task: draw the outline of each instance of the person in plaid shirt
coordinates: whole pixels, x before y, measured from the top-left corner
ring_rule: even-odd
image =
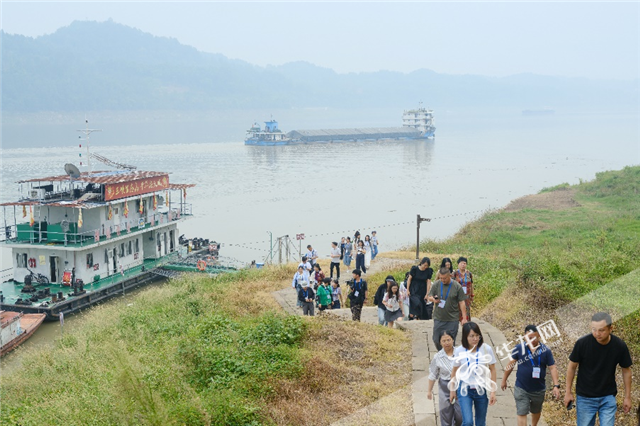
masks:
[[[458,268],[453,274],[453,279],[460,283],[463,289],[464,293],[468,296],[465,302],[466,306],[467,319],[470,320],[471,317],[470,312],[470,306],[472,305],[474,297],[473,284],[473,276],[471,272],[467,268],[467,258],[463,257],[459,257],[458,262]],[[462,312],[460,315],[460,320],[462,320]]]

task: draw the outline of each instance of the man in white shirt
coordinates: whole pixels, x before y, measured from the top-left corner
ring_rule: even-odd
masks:
[[[332,242],[332,247],[330,257],[331,255],[330,274],[330,278],[333,278],[333,272],[335,267],[337,273],[337,278],[339,281],[340,275],[340,261],[341,251],[339,247],[337,242]]]
[[[313,268],[311,264],[308,260],[306,256],[302,256],[302,261],[298,266],[299,269],[302,266],[304,268],[304,272],[306,275],[307,280],[309,280],[310,275]]]
[[[317,252],[313,249],[311,245],[308,245],[307,247],[308,251],[306,255],[306,256],[308,260],[311,263],[312,267],[317,261],[318,256]]]

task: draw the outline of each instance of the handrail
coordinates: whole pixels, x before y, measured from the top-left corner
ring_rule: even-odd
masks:
[[[4,234],[5,239],[1,241],[8,244],[15,243],[28,243],[35,244],[56,242],[65,245],[72,244],[89,245],[117,237],[123,234],[130,234],[151,228],[152,217],[154,226],[161,224],[170,223],[179,220],[181,216],[192,216],[192,204],[182,203],[182,210],[179,217],[177,213],[179,209],[173,208],[169,211],[165,212],[156,212],[151,215],[144,217],[144,224],[142,228],[138,225],[130,227],[128,232],[125,225],[120,224],[119,234],[115,224],[112,224],[108,232],[101,227],[81,232],[64,232],[39,229],[39,223],[37,222],[28,229],[24,229],[24,225],[28,225],[27,221],[19,224],[6,226]],[[59,223],[47,223],[48,226],[55,225],[59,225]],[[98,233],[98,241],[96,241],[96,230]],[[171,217],[169,221],[169,212],[171,212]],[[171,205],[178,205],[176,202]],[[74,225],[78,222],[72,222]],[[19,235],[23,237],[18,239]]]

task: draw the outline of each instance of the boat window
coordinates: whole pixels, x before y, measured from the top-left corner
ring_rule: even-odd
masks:
[[[105,249],[104,254],[105,252],[105,264],[107,264],[108,266],[109,258],[108,253],[108,249]]]
[[[129,240],[127,246],[127,255],[131,255],[132,253],[132,242],[133,241]]]
[[[26,268],[27,266],[27,254],[25,253],[17,253],[16,256],[17,263],[17,267],[22,268]]]
[[[92,267],[93,267],[93,253],[90,253],[86,255],[87,268]]]
[[[135,243],[135,249],[134,253],[139,253],[139,239],[136,238]]]
[[[124,247],[124,243],[121,243],[119,247],[118,254],[119,257],[124,257],[125,250]]]

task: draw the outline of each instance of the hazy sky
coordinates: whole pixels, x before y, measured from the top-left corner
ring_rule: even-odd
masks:
[[[526,72],[539,74],[624,79],[637,78],[639,70],[640,2],[596,3],[568,2],[561,3],[483,2],[460,3],[412,2],[397,3],[343,2],[235,2],[231,3],[213,2],[21,2],[0,1],[1,26],[8,33],[35,36],[51,33],[75,20],[113,20],[155,35],[175,38],[202,51],[219,53],[258,65],[279,64],[302,60],[343,72],[390,70],[406,72],[426,68],[442,73],[500,76]]]

